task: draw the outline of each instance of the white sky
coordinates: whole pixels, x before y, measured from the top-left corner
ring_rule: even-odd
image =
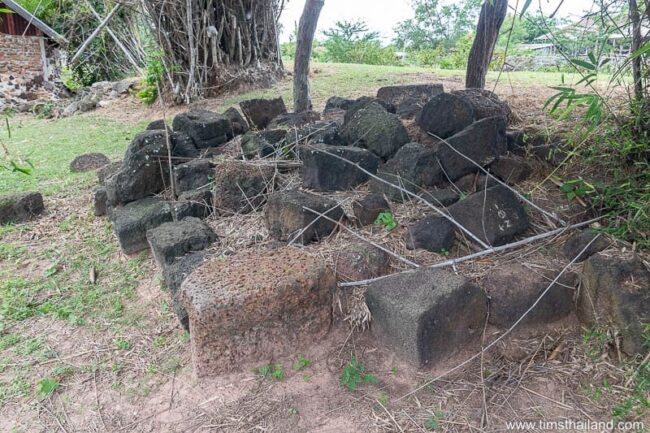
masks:
[[[393,28],[400,22],[413,16],[411,0],[325,0],[325,5],[320,16],[317,34],[317,39],[322,36],[322,31],[331,27],[339,20],[350,20],[363,19],[367,23],[370,30],[379,31],[386,41],[390,41],[394,35]],[[282,42],[286,42],[299,20],[306,0],[288,0],[281,19],[283,26]],[[559,15],[573,17],[581,16],[582,12],[591,8],[594,0],[570,0],[564,2],[560,9]],[[530,7],[531,11],[541,6],[543,11],[548,14],[553,12],[561,0],[534,0]],[[517,3],[517,0],[510,0],[510,5],[514,8]],[[525,0],[519,0],[519,5],[523,4]]]

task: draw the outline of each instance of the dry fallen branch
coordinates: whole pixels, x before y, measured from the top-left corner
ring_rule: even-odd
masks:
[[[321,218],[325,219],[337,225],[361,240],[362,240],[385,252],[399,260],[415,268],[419,268],[421,266],[411,261],[388,249],[360,235],[354,231],[344,225],[322,213],[316,211],[307,207],[303,207],[303,209],[313,213],[319,217],[315,221]]]
[[[329,209],[325,213],[321,214],[316,212],[319,216],[313,220],[307,225],[297,232],[295,236],[292,238],[288,244],[288,246],[292,246],[297,240],[301,238],[304,233],[315,224],[324,216],[341,207],[345,203],[341,202]],[[303,207],[303,209],[314,213],[310,208]]]
[[[455,220],[446,212],[432,204],[418,195],[400,186],[385,180],[363,168],[358,164],[351,161],[341,156],[311,145],[307,145],[308,148],[323,153],[340,160],[355,167],[374,179],[381,181],[387,185],[391,186],[423,203],[451,222],[463,232],[479,243],[485,248],[484,250],[464,257],[450,260],[431,266],[433,268],[438,268],[452,266],[462,262],[529,244],[550,237],[561,234],[570,229],[580,228],[598,221],[603,218],[598,218],[566,227],[566,223],[556,216],[547,212],[531,202],[512,187],[495,178],[496,180],[532,206],[537,209],[545,215],[554,219],[562,223],[565,227],[531,237],[520,241],[497,247],[491,247],[487,245],[479,239],[472,233]],[[385,276],[374,279],[354,282],[341,283],[339,287],[348,287],[364,285],[386,278],[388,276]],[[477,163],[454,149],[457,153],[473,163],[482,170],[489,176],[493,177],[488,171],[484,169]],[[355,236],[363,238],[359,235],[351,231]],[[447,143],[452,149],[454,147]]]
[[[449,221],[476,242],[484,248],[489,249],[489,246],[470,231],[458,222],[445,211],[433,205],[427,200],[401,186],[385,180],[365,169],[358,164],[351,161],[341,156],[313,146],[307,145],[308,148],[328,155],[335,158],[343,161],[355,167],[367,175],[385,184],[397,189],[408,196],[424,204],[433,210],[438,214]]]
[[[452,259],[429,266],[431,268],[440,268],[452,266],[471,260],[493,254],[520,247],[545,239],[562,234],[572,229],[576,229],[590,225],[602,219],[602,217],[598,217],[584,222],[574,224],[568,227],[564,227],[537,235],[518,241],[497,247],[495,247],[472,254],[463,257]],[[365,285],[381,280],[390,276],[389,275],[372,279],[354,282],[340,283],[340,287],[349,287]],[[403,272],[413,272],[409,270]]]
[[[514,188],[499,179],[493,175],[491,173],[478,163],[453,147],[448,141],[432,133],[427,133],[431,136],[441,141],[456,153],[474,165],[484,173],[485,175],[494,180],[511,191],[527,204],[543,214],[565,226],[568,224],[556,215],[545,210],[538,206]]]

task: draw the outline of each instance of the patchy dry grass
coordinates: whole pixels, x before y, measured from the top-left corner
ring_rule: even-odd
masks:
[[[80,153],[101,152],[119,160],[131,139],[147,122],[163,115],[161,107],[146,108],[130,98],[88,115],[50,121],[21,117],[12,118],[13,134],[9,147],[12,153],[29,159],[36,165],[33,177],[0,172],[0,191],[42,190],[48,212],[35,222],[0,227],[0,431],[30,432],[34,431],[91,432],[197,431],[342,432],[503,431],[506,419],[607,419],[616,414],[624,420],[646,420],[643,404],[647,404],[647,364],[620,364],[591,338],[582,339],[576,323],[569,322],[533,335],[516,335],[503,346],[455,376],[447,378],[404,400],[398,399],[439,373],[414,371],[380,345],[367,333],[353,333],[337,325],[323,344],[269,363],[278,378],[247,371],[218,378],[198,380],[192,374],[188,337],[170,311],[168,294],[161,290],[151,258],[145,253],[132,258],[121,254],[109,222],[91,214],[91,189],[95,182],[94,174],[70,174],[67,163]],[[327,97],[372,94],[382,85],[428,81],[441,82],[451,89],[463,86],[460,72],[356,65],[315,65],[314,92],[316,108],[322,108]],[[514,107],[526,125],[550,129],[554,123],[540,114],[546,84],[556,84],[559,74],[514,74],[504,77],[498,89]],[[245,98],[282,94],[290,105],[290,79],[273,88],[196,104],[221,110]],[[351,391],[339,385],[342,372],[355,358],[374,379]],[[222,247],[238,247],[237,230],[246,231],[248,224],[215,221],[218,231],[232,235]],[[400,244],[400,229],[391,234],[374,233]],[[407,222],[413,207],[398,213],[400,223]],[[470,265],[483,270],[487,262]],[[509,255],[507,260],[522,260],[521,256]],[[449,365],[467,358],[462,354]],[[165,109],[169,116],[179,109]]]

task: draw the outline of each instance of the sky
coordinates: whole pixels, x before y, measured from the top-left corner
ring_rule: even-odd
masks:
[[[317,34],[317,38],[322,37],[322,31],[333,26],[336,21],[362,19],[367,23],[370,30],[379,31],[385,42],[390,42],[394,35],[393,29],[400,22],[412,17],[413,13],[410,0],[325,0],[325,4],[320,16]],[[281,19],[283,27],[282,42],[287,42],[300,17],[306,0],[289,0]],[[571,0],[563,2],[558,14],[567,17],[576,17],[581,16],[582,12],[590,9],[594,0]],[[530,10],[542,8],[545,13],[551,14],[562,0],[534,0],[530,7]],[[510,7],[514,8],[518,1],[510,0]],[[525,0],[519,0],[519,4],[523,4]]]

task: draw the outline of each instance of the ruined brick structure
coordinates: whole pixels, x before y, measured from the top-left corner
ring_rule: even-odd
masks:
[[[60,47],[65,41],[61,36],[37,18],[11,0],[0,0],[0,9],[9,9],[14,13],[0,13],[0,105],[23,100],[38,99],[38,92],[52,88],[51,84],[59,78],[60,66]]]

